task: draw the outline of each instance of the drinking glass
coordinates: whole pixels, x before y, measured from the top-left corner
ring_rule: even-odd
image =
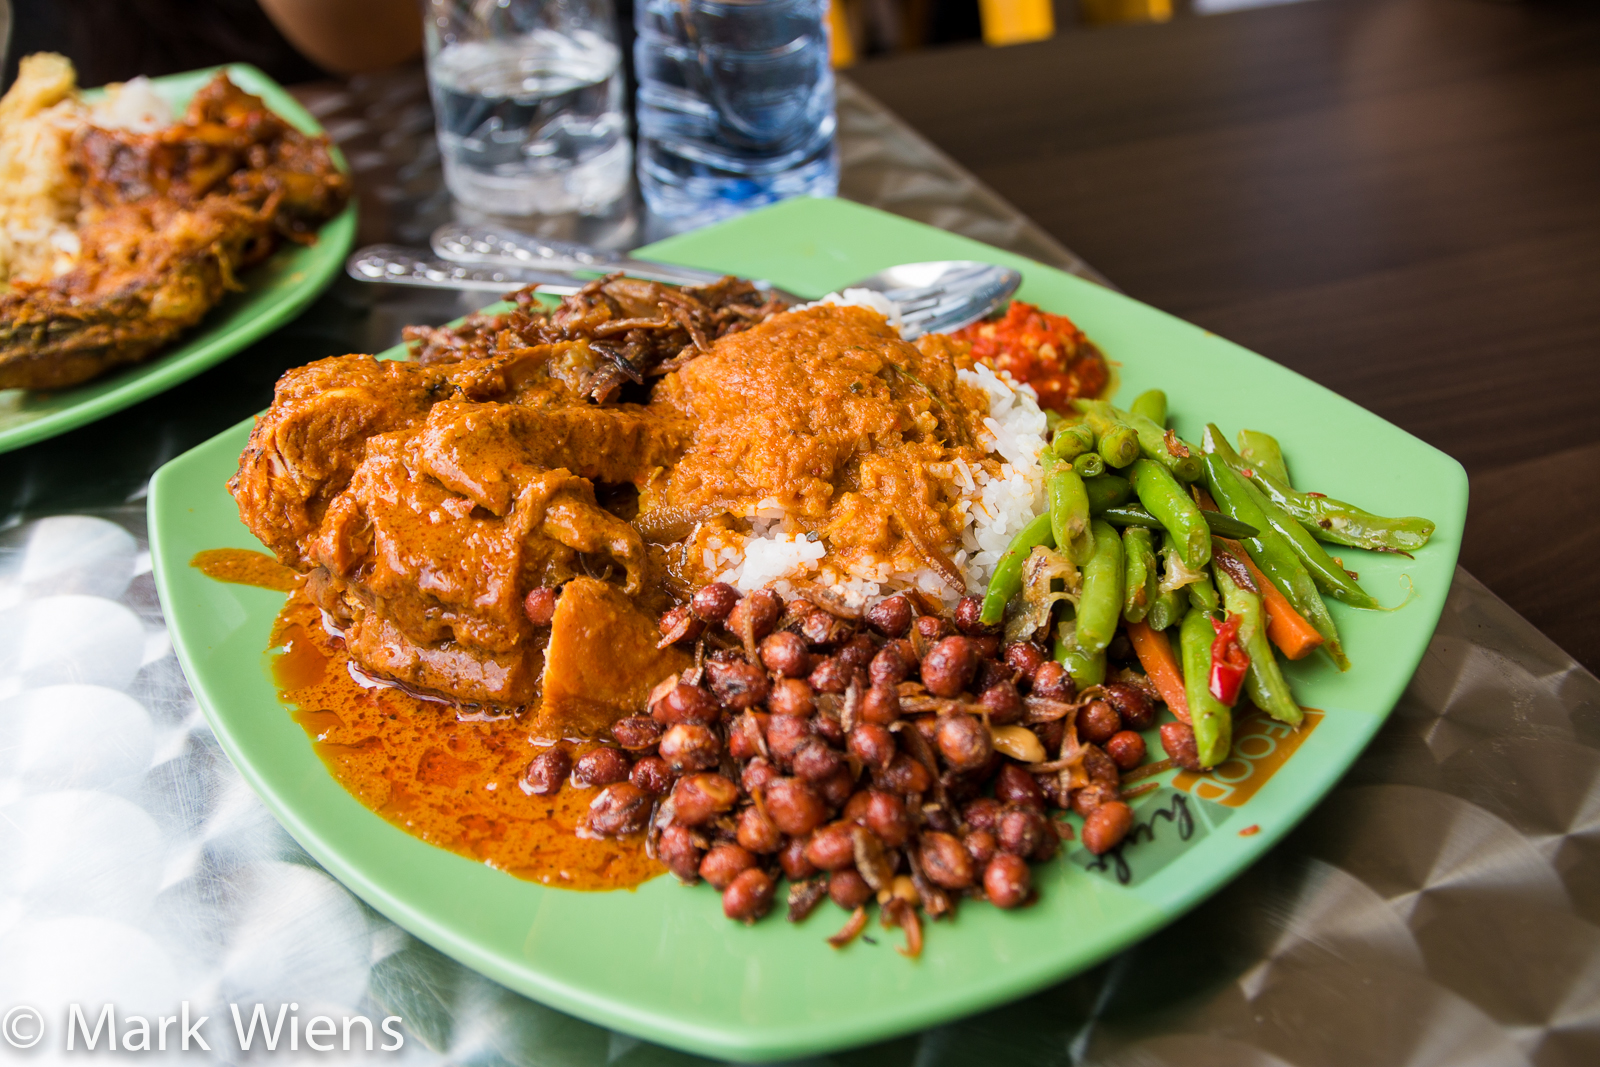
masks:
[[[632,157],[624,110],[621,65],[611,0],[427,0],[424,13],[428,80],[436,114],[437,134],[447,186],[458,201],[478,211],[505,216],[602,213],[626,192]]]

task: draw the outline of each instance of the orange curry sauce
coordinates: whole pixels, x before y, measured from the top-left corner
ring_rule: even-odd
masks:
[[[288,592],[298,585],[299,575],[267,554],[253,550],[233,548],[202,550],[192,558],[191,565],[212,579],[228,583],[248,585]]]
[[[391,823],[429,843],[522,878],[562,888],[592,890],[631,888],[661,873],[663,868],[644,853],[642,839],[618,841],[578,837],[596,789],[566,786],[553,798],[527,795],[518,784],[528,761],[546,746],[529,738],[528,725],[534,715],[463,721],[453,706],[423,700],[395,688],[364,688],[353,680],[342,641],[324,630],[320,612],[299,587],[293,590],[277,619],[272,637],[273,673],[282,698],[335,779],[359,801]],[[246,581],[242,574],[277,580],[277,562],[259,552],[260,561],[235,560],[224,576],[204,552],[192,564],[220,580],[282,588],[267,581]],[[574,753],[586,747],[563,741]]]

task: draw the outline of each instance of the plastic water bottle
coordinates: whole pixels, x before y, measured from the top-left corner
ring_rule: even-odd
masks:
[[[828,0],[637,0],[635,62],[638,83],[637,116],[639,127],[638,172],[642,195],[653,214],[679,229],[699,225],[791,196],[833,196],[838,189],[839,164],[835,140],[834,80],[830,64],[826,17]]]
[[[456,200],[483,212],[512,216],[601,212],[625,194],[631,162],[618,49],[610,0],[429,0],[425,25],[428,48],[428,72],[445,180]]]

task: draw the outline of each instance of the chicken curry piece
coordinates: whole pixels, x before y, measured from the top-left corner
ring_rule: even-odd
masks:
[[[636,405],[595,406],[574,397],[558,375],[574,344],[525,349],[513,355],[431,367],[352,356],[323,361],[284,375],[271,410],[259,421],[231,487],[251,530],[287,564],[312,573],[308,589],[343,632],[352,655],[369,672],[417,690],[444,694],[464,703],[522,707],[537,700],[549,629],[532,625],[522,606],[528,591],[593,573],[617,577],[637,613],[660,598],[659,568],[634,526],[596,504],[594,481],[640,481],[677,451],[685,434],[673,419],[646,418]]]

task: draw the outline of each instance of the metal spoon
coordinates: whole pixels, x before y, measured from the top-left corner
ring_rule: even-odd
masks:
[[[631,276],[683,285],[701,285],[721,278],[721,274],[654,263],[571,244],[485,227],[445,226],[434,234],[435,257],[397,246],[370,246],[355,253],[347,263],[347,272],[358,280],[425,287],[502,293],[527,284],[539,284],[542,292],[568,296],[590,277],[621,270]],[[953,330],[998,311],[1021,284],[1021,274],[1013,269],[972,261],[933,261],[895,266],[839,288],[862,288],[880,292],[900,305],[903,335],[909,339],[926,333]],[[759,281],[755,283],[789,302],[804,302],[804,298]]]
[[[908,340],[927,333],[950,332],[1001,310],[1022,283],[1022,275],[1014,269],[976,261],[952,260],[910,263],[888,268],[840,289],[862,288],[880,292],[898,305],[902,318],[901,334]]]

